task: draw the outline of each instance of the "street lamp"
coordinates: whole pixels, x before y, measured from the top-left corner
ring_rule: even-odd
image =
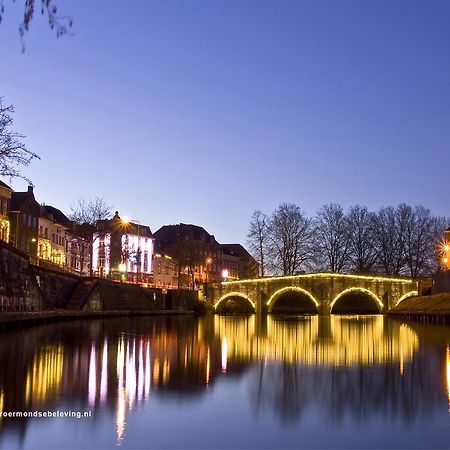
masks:
[[[209,256],[206,260],[206,283],[208,283],[208,279],[209,267],[210,266],[212,262],[212,258],[210,257]]]

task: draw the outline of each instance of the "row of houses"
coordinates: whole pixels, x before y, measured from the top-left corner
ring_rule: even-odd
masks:
[[[0,180],[0,239],[12,245],[29,256],[32,263],[56,269],[68,271],[84,276],[106,277],[114,280],[151,285],[165,288],[186,287],[195,288],[206,282],[213,282],[226,279],[233,280],[258,276],[259,266],[241,244],[221,244],[201,226],[187,224],[165,225],[153,234],[149,226],[121,218],[118,212],[110,219],[98,221],[95,225],[73,223],[60,209],[37,202],[32,185],[24,192],[16,192]]]

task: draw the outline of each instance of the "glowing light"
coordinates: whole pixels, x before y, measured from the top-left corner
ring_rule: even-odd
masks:
[[[122,272],[126,272],[127,267],[125,263],[120,263],[119,266],[119,271]]]
[[[222,272],[222,277],[225,281],[228,278],[229,274],[229,273],[228,269],[223,269]]]
[[[380,310],[382,310],[383,306],[384,306],[381,300],[373,293],[367,289],[363,288],[359,288],[353,287],[355,288],[350,288],[343,291],[335,297],[335,299],[331,302],[330,307],[330,311],[332,311],[333,307],[338,300],[343,296],[349,293],[353,292],[357,292],[364,293],[368,295],[373,299],[375,300],[378,305]]]
[[[223,296],[215,303],[214,308],[216,310],[219,304],[225,300],[231,297],[239,297],[243,298],[249,302],[252,306],[255,311],[256,311],[256,306],[254,302],[246,295],[239,292],[232,292]]]
[[[447,252],[449,252],[450,250],[450,246],[449,245],[445,245],[444,247],[444,251]]]
[[[228,285],[234,285],[253,283],[264,284],[276,280],[298,280],[312,278],[336,278],[362,280],[377,282],[394,282],[404,284],[417,284],[417,281],[410,278],[403,278],[387,277],[356,275],[346,274],[326,273],[320,272],[318,273],[305,274],[288,276],[279,276],[233,281],[225,281],[221,284]]]
[[[8,219],[4,217],[0,217],[0,240],[2,240],[6,242],[9,242],[10,228],[10,223]]]
[[[401,297],[400,298],[395,304],[396,307],[400,302],[401,302],[406,299],[411,297],[418,296],[418,291],[412,291],[405,294]]]
[[[267,307],[273,305],[278,297],[287,292],[299,292],[305,295],[312,300],[314,304],[315,304],[317,308],[319,306],[319,302],[314,298],[314,296],[307,291],[301,288],[297,287],[287,287],[279,290],[274,293],[270,298],[267,303]]]
[[[121,219],[122,223],[126,225],[130,223],[130,219],[128,217],[124,217]]]

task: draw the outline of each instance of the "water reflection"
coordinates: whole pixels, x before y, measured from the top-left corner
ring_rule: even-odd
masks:
[[[160,399],[194,399],[212,389],[221,377],[247,375],[250,380],[247,400],[258,415],[269,409],[283,422],[299,422],[309,409],[320,411],[321,417],[340,422],[348,415],[359,421],[370,416],[399,417],[408,422],[421,414],[434,412],[444,401],[446,410],[450,409],[450,334],[447,328],[433,328],[391,321],[381,316],[339,317],[313,317],[283,320],[272,317],[216,317],[199,319],[189,318],[114,319],[101,321],[64,323],[34,327],[18,332],[3,332],[0,344],[0,411],[24,411],[40,409],[56,409],[62,405],[94,410],[96,416],[110,410],[113,418],[116,445],[121,445],[127,437],[127,422],[132,411],[139,411],[152,402],[153,394]],[[12,429],[23,435],[30,419],[0,416],[0,437]]]

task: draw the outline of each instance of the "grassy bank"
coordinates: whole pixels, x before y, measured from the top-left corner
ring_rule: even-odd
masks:
[[[398,305],[388,312],[389,315],[400,317],[409,320],[417,320],[423,322],[450,324],[450,292],[448,292],[429,296],[413,297],[404,300]]]

